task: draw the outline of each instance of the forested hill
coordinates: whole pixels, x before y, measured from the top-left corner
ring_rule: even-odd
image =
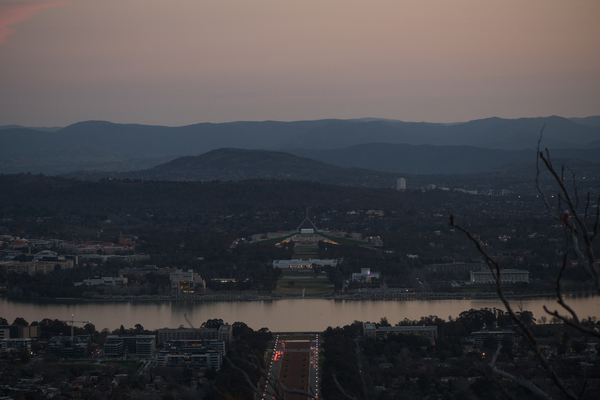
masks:
[[[261,150],[219,149],[197,156],[182,157],[150,169],[126,172],[92,171],[77,171],[63,176],[84,180],[98,180],[103,178],[157,180],[196,181],[237,181],[251,179],[299,180],[347,186],[389,188],[395,187],[397,178],[402,177],[409,179],[411,189],[430,184],[441,186],[463,187],[469,180],[471,185],[482,179],[489,185],[496,187],[500,180],[510,181],[510,185],[518,185],[523,181],[532,180],[535,169],[535,151],[513,151],[485,149],[468,146],[452,147],[381,144],[371,144],[336,150],[297,152],[313,158],[301,157],[287,153]],[[600,149],[565,149],[551,152],[555,156],[563,156],[568,164],[584,175],[600,176],[600,164],[596,163]],[[454,178],[450,174],[464,174]],[[320,158],[323,162],[312,160]],[[565,160],[553,157],[557,161]]]
[[[390,188],[395,187],[398,174],[340,167],[282,152],[238,149],[219,149],[197,156],[182,157],[147,170],[124,172],[82,171],[71,173],[64,176],[85,180],[98,180],[104,178],[156,180],[185,181],[237,181],[251,179],[297,180],[348,186]]]

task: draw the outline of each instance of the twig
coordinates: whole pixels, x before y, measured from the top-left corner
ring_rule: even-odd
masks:
[[[352,396],[345,391],[342,387],[337,378],[335,374],[332,375],[335,384],[336,384],[337,387],[343,395],[351,400],[359,400],[354,396]]]
[[[536,339],[531,331],[522,320],[514,312],[509,302],[504,295],[502,288],[500,277],[500,267],[497,261],[492,258],[482,246],[480,242],[465,228],[455,223],[453,215],[450,215],[450,225],[462,231],[475,245],[480,254],[483,256],[495,279],[497,292],[501,301],[505,307],[508,313],[511,318],[521,330],[528,341],[531,345],[536,358],[540,361],[541,365],[551,379],[565,395],[574,400],[580,399],[573,391],[569,389],[561,378],[557,375],[555,371],[541,351]],[[498,369],[499,374],[510,379],[511,375]],[[514,381],[519,384],[529,388],[522,383],[522,378],[515,377]]]
[[[559,177],[551,162],[548,149],[545,149],[545,155],[540,149],[543,132],[543,127],[537,144],[536,171],[536,187],[551,217],[560,221],[560,217],[554,214],[547,198],[541,188],[539,181],[539,176],[540,172],[538,159],[541,159],[549,172],[553,177],[560,190],[558,195],[559,203],[564,200],[574,222],[573,227],[577,226],[581,232],[583,240],[583,252],[579,244],[577,230],[565,227],[565,233],[572,243],[573,250],[579,259],[581,265],[593,281],[597,292],[600,293],[600,274],[595,264],[596,259],[594,255],[592,242],[596,235],[600,210],[598,203],[597,205],[596,220],[594,224],[594,230],[592,235],[589,234],[585,221],[577,211],[578,198],[577,187],[574,183],[575,202],[564,184],[564,167],[561,168],[561,176]],[[575,177],[573,173],[573,181]]]
[[[516,383],[526,388],[538,396],[545,399],[551,400],[553,399],[551,396],[535,385],[531,381],[526,379],[509,373],[505,371],[499,369],[494,366],[490,366],[491,370],[495,373]],[[574,398],[578,399],[579,397],[577,395],[573,394],[575,396]]]

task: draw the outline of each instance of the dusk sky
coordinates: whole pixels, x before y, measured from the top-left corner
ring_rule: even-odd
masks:
[[[293,120],[376,117],[409,121],[454,122],[491,117],[513,118],[558,115],[566,117],[600,116],[600,1],[596,0],[175,0],[66,0],[62,1],[0,0],[0,125],[63,126],[86,120],[177,126],[203,122],[223,122],[243,120]]]

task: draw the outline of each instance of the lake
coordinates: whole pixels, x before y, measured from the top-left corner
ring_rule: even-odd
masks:
[[[99,331],[103,328],[115,329],[122,325],[126,328],[131,328],[138,323],[148,330],[169,327],[189,326],[186,316],[195,328],[208,319],[217,318],[231,324],[240,320],[255,330],[266,327],[274,332],[297,331],[323,331],[328,327],[344,326],[356,320],[376,322],[385,316],[392,325],[405,318],[418,319],[422,316],[435,315],[446,320],[451,316],[455,318],[463,311],[473,308],[504,308],[499,300],[345,300],[301,298],[266,301],[199,302],[185,301],[138,301],[104,302],[26,301],[4,299],[0,300],[0,317],[6,318],[10,324],[17,317],[23,317],[29,322],[41,320],[45,318],[69,320],[72,314],[80,321],[89,320]],[[591,316],[600,317],[600,296],[569,299],[569,303],[581,318]],[[558,307],[553,299],[512,300],[513,309],[532,311],[536,319],[545,314],[542,307],[545,303],[552,311]]]

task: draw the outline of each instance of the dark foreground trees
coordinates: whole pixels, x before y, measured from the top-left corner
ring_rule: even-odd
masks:
[[[329,328],[323,333],[322,348],[323,361],[321,371],[321,394],[323,398],[330,400],[350,400],[348,399],[364,400],[365,396],[362,382],[357,360],[357,349],[354,339],[360,326],[359,323],[341,328]]]

